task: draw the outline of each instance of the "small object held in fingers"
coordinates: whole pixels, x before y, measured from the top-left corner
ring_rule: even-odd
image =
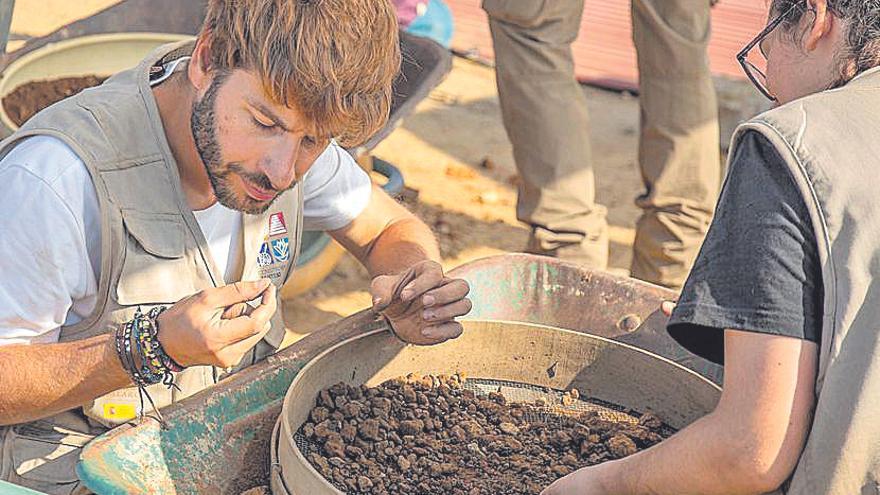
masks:
[[[250,301],[245,301],[245,307],[240,316],[248,316],[260,306],[261,302],[261,297]]]
[[[245,302],[245,308],[241,315],[242,316],[248,316],[262,304],[262,299],[269,287],[268,285],[265,290],[260,293],[257,297],[251,300]]]

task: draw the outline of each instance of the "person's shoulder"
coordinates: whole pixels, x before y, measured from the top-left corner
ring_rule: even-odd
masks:
[[[347,151],[335,143],[331,143],[308,172],[304,180],[304,213],[305,227],[309,230],[336,230],[349,224],[366,209],[372,195],[370,178]]]
[[[785,170],[784,160],[773,142],[767,135],[756,129],[745,129],[736,140],[736,145],[731,151],[731,158],[729,164],[729,175],[734,173],[743,174],[752,174],[761,172],[767,169],[780,169]]]
[[[34,136],[25,139],[15,145],[0,161],[0,172],[9,172],[14,169],[26,171],[34,179],[52,185],[65,178],[79,182],[91,179],[84,163],[76,153],[62,140],[52,136]]]
[[[307,200],[318,194],[327,191],[335,191],[336,186],[344,186],[353,182],[359,183],[368,177],[365,171],[361,168],[350,154],[333,140],[318,157],[303,178],[304,191]]]
[[[99,210],[97,193],[86,165],[69,146],[59,139],[51,136],[33,136],[21,141],[0,160],[0,181],[5,184],[13,185],[5,190],[3,205],[4,209],[15,208],[25,203],[30,204],[47,214],[56,214],[59,208],[66,210],[73,214],[76,221],[90,224]],[[43,195],[43,199],[35,203],[31,201],[33,195]]]
[[[332,140],[316,159],[312,166],[306,174],[306,180],[311,176],[317,176],[324,172],[338,168],[341,164],[345,162],[345,158],[350,158],[350,156],[339,144]]]

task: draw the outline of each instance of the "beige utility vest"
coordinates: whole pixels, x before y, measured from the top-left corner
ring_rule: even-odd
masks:
[[[159,112],[150,87],[149,69],[190,54],[194,43],[184,42],[159,48],[134,69],[114,75],[102,85],[65,100],[39,113],[0,145],[0,157],[8,153],[20,140],[37,135],[54,136],[69,145],[86,165],[94,183],[101,211],[101,264],[96,307],[92,315],[81,322],[61,328],[60,341],[78,340],[112,332],[131,317],[136,309],[171,304],[203,289],[224,285],[223,268],[214,265],[206,240],[182,192],[177,166],[168,144]],[[141,403],[136,388],[129,388],[106,395],[81,408],[27,425],[19,425],[0,431],[7,473],[0,463],[0,477],[50,492],[66,493],[64,486],[77,480],[73,468],[80,447],[96,434],[133,418]],[[299,250],[302,221],[302,194],[299,184],[279,197],[263,215],[242,215],[242,232],[238,263],[240,280],[255,280],[267,275],[280,287],[288,278]],[[180,390],[169,390],[161,384],[147,388],[159,408],[187,397],[215,383],[223,371],[201,365],[176,374],[175,381]],[[273,328],[258,348],[263,355],[250,355],[243,361],[251,362],[278,348],[285,334],[280,310],[273,320]],[[46,485],[47,481],[59,483],[58,490]],[[144,413],[151,410],[147,401]]]
[[[824,292],[824,312],[818,377],[816,385],[817,403],[812,426],[805,449],[785,493],[793,495],[855,495],[880,494],[880,116],[880,67],[864,73],[842,88],[809,96],[763,114],[740,127],[732,140],[735,147],[745,131],[757,131],[769,139],[788,166],[810,212],[821,262]]]

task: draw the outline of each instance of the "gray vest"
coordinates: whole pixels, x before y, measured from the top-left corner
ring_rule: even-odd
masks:
[[[202,289],[225,285],[222,267],[215,266],[206,241],[182,192],[177,166],[169,147],[149,82],[149,68],[192,53],[192,41],[159,48],[134,69],[117,74],[101,85],[52,106],[38,114],[0,145],[0,156],[4,156],[20,141],[30,136],[49,135],[63,140],[84,161],[95,185],[101,212],[101,262],[96,310],[82,322],[61,328],[60,341],[79,340],[114,331],[119,324],[130,319],[137,307],[145,309],[161,304],[171,304]],[[0,429],[0,478],[50,493],[69,493],[77,483],[74,468],[81,445],[110,427],[126,422],[139,410],[140,400],[136,387],[113,392],[78,410],[68,411],[46,420]],[[241,257],[237,261],[239,280],[255,280],[268,275],[279,287],[287,280],[298,255],[302,226],[302,188],[298,185],[281,195],[264,215],[242,215]],[[181,390],[169,390],[160,384],[148,389],[158,409],[202,390],[215,383],[224,371],[206,367],[192,367],[176,375],[175,382]],[[269,334],[243,362],[250,364],[280,346],[285,332],[280,309]],[[144,413],[151,410],[147,401]]]
[[[879,68],[864,73],[842,88],[813,95],[770,111],[741,126],[734,138],[733,147],[745,131],[755,130],[767,137],[786,162],[810,211],[820,256],[825,297],[818,380],[816,386],[817,404],[807,444],[786,492],[799,495],[853,495],[880,494],[880,324],[880,140],[880,72]]]

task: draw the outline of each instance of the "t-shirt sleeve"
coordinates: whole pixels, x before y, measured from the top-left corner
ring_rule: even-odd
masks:
[[[365,210],[371,198],[372,190],[371,180],[365,171],[361,169],[352,157],[334,141],[324,150],[307,173],[303,182],[304,194],[304,230],[335,230],[347,226]]]
[[[47,178],[7,160],[16,158],[11,153],[0,167],[0,180],[4,191],[0,198],[0,304],[0,345],[16,343],[53,342],[57,340],[59,328],[68,323],[70,310],[77,302],[82,303],[95,293],[95,276],[87,249],[82,217],[74,213],[76,206],[64,201]]]
[[[723,330],[729,329],[793,337],[818,342],[821,332],[823,291],[820,261],[811,219],[803,199],[785,163],[767,139],[755,131],[745,134],[735,152],[712,224],[669,323],[669,333],[688,349],[712,361],[723,363]]]

